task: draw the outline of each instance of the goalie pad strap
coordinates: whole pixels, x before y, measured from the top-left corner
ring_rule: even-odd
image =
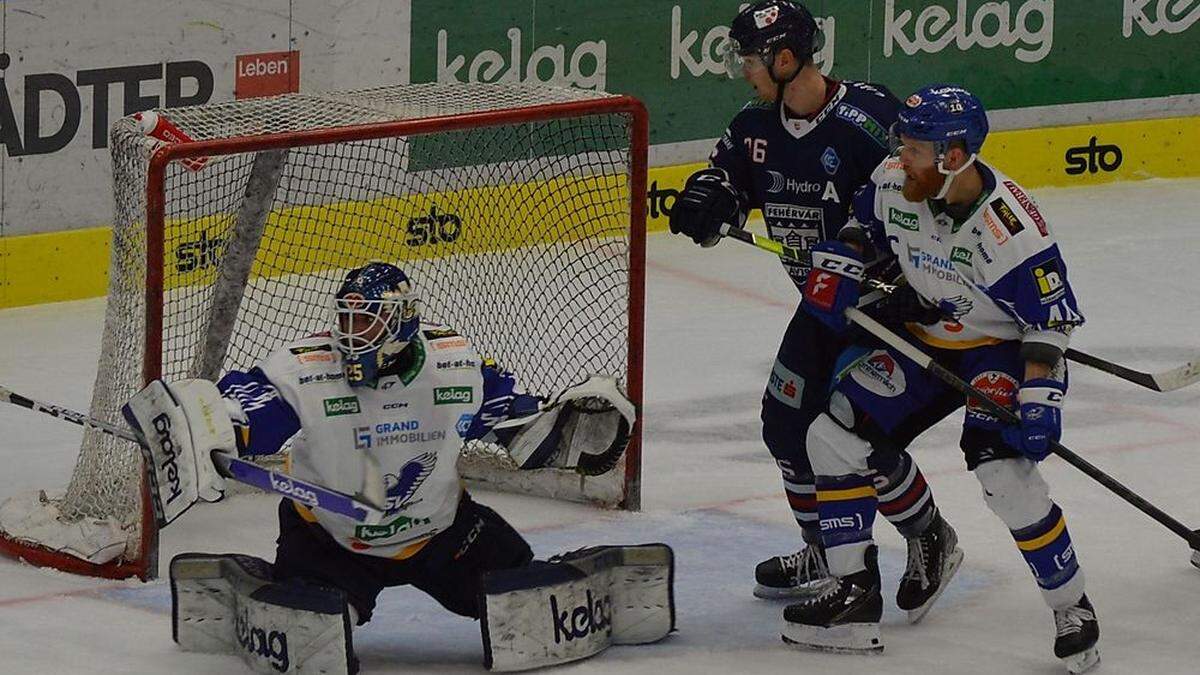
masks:
[[[673,552],[665,543],[634,546],[600,546],[573,552],[547,562],[535,562],[524,568],[489,572],[484,576],[481,603],[485,666],[495,671],[517,671],[565,663],[593,656],[613,644],[642,644],[658,641],[674,630],[675,616],[673,600]]]
[[[173,638],[184,651],[237,654],[255,672],[271,674],[277,673],[351,675],[358,670],[351,639],[351,617],[345,594],[338,590],[292,581],[272,582],[272,566],[262,559],[248,555],[185,553],[173,558],[170,565]]]

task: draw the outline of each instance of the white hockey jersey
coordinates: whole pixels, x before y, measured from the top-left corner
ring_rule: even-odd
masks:
[[[454,520],[462,489],[456,463],[465,438],[486,438],[494,424],[507,418],[518,401],[537,406],[534,397],[513,393],[514,378],[483,361],[466,339],[449,328],[424,325],[410,343],[411,365],[402,373],[381,376],[375,386],[349,387],[342,370],[342,357],[332,337],[315,335],[283,346],[250,372],[233,371],[217,383],[225,396],[237,400],[249,418],[250,437],[246,454],[271,454],[291,440],[290,474],[348,493],[360,491],[364,474],[363,457],[372,457],[385,473],[388,515],[380,525],[365,525],[335,513],[295,505],[303,517],[320,525],[350,551],[384,557],[406,557],[420,543],[449,526]]]
[[[878,166],[869,183],[855,199],[855,218],[848,227],[863,227],[878,253],[895,257],[908,283],[925,299],[955,318],[930,326],[910,324],[909,329],[925,343],[942,348],[960,349],[1011,340],[1046,343],[1064,351],[1071,331],[1084,321],[1067,278],[1067,271],[1050,228],[1032,199],[1010,178],[979,160],[975,162],[984,181],[984,193],[964,221],[956,222],[930,199],[917,204],[906,200],[901,192],[905,176],[899,160],[891,156]]]

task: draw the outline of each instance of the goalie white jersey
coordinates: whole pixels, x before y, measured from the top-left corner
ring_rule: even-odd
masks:
[[[362,488],[365,457],[373,458],[384,475],[387,491],[387,517],[379,525],[365,525],[336,514],[295,505],[305,519],[317,522],[344,547],[355,552],[385,557],[404,557],[407,550],[452,524],[462,491],[456,461],[465,439],[492,438],[492,426],[525,408],[536,410],[538,399],[513,392],[514,378],[482,360],[465,338],[445,327],[423,326],[406,348],[407,357],[393,374],[381,374],[375,386],[350,387],[343,372],[342,356],[331,336],[313,336],[283,346],[250,372],[230,372],[217,384],[225,396],[238,402],[248,417],[249,437],[244,454],[272,454],[291,439],[290,474],[351,494]]]

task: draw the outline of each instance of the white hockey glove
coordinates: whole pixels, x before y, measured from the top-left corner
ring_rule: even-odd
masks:
[[[213,453],[237,454],[234,429],[227,403],[212,382],[200,379],[185,379],[169,384],[157,379],[132,397],[122,410],[128,423],[143,434],[146,444],[141,448],[147,461],[153,500],[160,527],[170,523],[199,499],[213,503],[224,496],[225,481],[214,463]]]
[[[636,420],[635,406],[618,390],[615,379],[605,376],[593,375],[583,382],[572,386],[557,395],[538,413],[529,417],[508,421],[497,426],[522,426],[508,445],[508,452],[522,469],[553,467],[573,470],[584,475],[600,475],[614,468],[628,445],[631,430]]]

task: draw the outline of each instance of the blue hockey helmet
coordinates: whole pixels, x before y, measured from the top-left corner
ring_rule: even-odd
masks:
[[[725,61],[728,77],[737,78],[744,58],[756,54],[770,68],[778,51],[786,47],[802,62],[811,57],[815,51],[818,28],[813,15],[802,4],[788,0],[763,0],[747,7],[738,13],[731,23],[728,41],[724,47]]]
[[[948,150],[950,142],[963,141],[969,154],[978,154],[987,136],[989,125],[984,107],[978,98],[964,88],[952,85],[938,84],[923,87],[907,98],[892,129],[894,138],[903,135],[916,139],[934,142],[940,156]]]
[[[382,262],[373,262],[348,272],[334,299],[334,324],[332,333],[341,353],[348,383],[353,386],[374,384],[380,370],[392,364],[417,333],[420,319],[419,300],[407,275],[396,266]]]

